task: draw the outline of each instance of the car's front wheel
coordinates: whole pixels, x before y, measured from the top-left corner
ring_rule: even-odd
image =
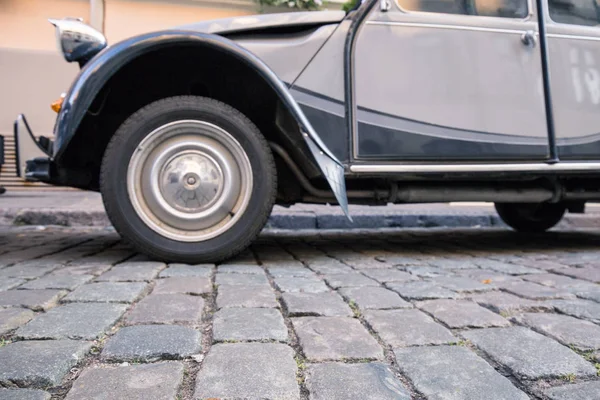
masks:
[[[560,222],[566,210],[566,205],[559,203],[496,203],[495,208],[501,219],[508,225],[517,231],[522,232],[543,232],[553,227]]]
[[[225,104],[212,99],[192,96],[181,96],[159,100],[141,109],[126,120],[117,131],[105,151],[101,171],[100,187],[107,213],[117,231],[140,251],[158,259],[191,263],[219,261],[231,257],[246,248],[262,229],[272,209],[276,192],[276,174],[273,157],[266,141],[253,123],[240,112]]]

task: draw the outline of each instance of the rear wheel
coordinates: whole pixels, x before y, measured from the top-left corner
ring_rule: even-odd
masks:
[[[560,222],[566,210],[566,205],[559,203],[496,203],[495,207],[501,219],[508,225],[517,231],[524,232],[543,232],[553,227]]]
[[[273,206],[276,190],[276,175],[273,158],[267,143],[255,125],[238,111],[223,103],[207,98],[188,96],[182,96],[160,100],[145,107],[127,119],[117,131],[108,146],[103,159],[100,185],[107,213],[118,232],[142,252],[159,259],[192,263],[218,261],[231,257],[246,248],[264,226]]]

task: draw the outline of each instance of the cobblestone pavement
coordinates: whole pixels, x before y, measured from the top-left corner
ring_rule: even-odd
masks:
[[[154,262],[134,253],[111,229],[0,227],[0,399],[199,399],[203,398],[342,399],[600,399],[600,233],[587,231],[560,231],[542,235],[521,235],[503,230],[392,230],[373,232],[265,232],[249,252],[225,264],[195,266]]]

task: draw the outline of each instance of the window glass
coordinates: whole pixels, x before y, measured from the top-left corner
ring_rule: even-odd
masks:
[[[516,18],[525,18],[527,15],[527,5],[526,0],[474,0],[476,15],[493,17]]]
[[[493,17],[516,18],[525,18],[527,15],[527,0],[397,0],[399,5],[405,10],[410,11],[428,12],[449,14],[476,15]]]
[[[552,20],[560,23],[580,25],[593,26],[600,24],[599,7],[595,0],[549,0],[549,12]]]

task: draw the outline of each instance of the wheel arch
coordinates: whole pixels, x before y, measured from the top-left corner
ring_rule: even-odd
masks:
[[[92,135],[87,128],[93,125],[85,122],[92,122],[104,108],[110,85],[136,63],[146,72],[160,74],[160,68],[153,69],[152,59],[161,59],[166,53],[179,51],[181,56],[189,56],[205,63],[211,63],[210,57],[218,56],[227,61],[227,65],[243,68],[250,74],[252,81],[263,86],[276,99],[279,110],[277,116],[282,122],[279,136],[273,136],[275,142],[287,149],[298,164],[308,176],[323,176],[331,183],[332,170],[337,170],[335,193],[342,193],[345,201],[345,189],[343,183],[343,166],[322,141],[284,84],[266,64],[253,54],[229,39],[216,35],[188,31],[172,30],[146,34],[126,40],[104,50],[84,66],[66,96],[55,129],[54,161],[57,165],[68,164],[72,158],[76,157],[79,150],[73,143],[79,141],[82,146],[87,146]],[[201,84],[190,93],[175,92],[170,95],[194,94],[205,95]],[[100,133],[110,137],[117,128],[112,126],[108,131]],[[93,145],[95,154],[105,149],[101,146]],[[154,87],[154,82],[150,78],[145,89]],[[342,185],[339,184],[339,170],[342,174]],[[131,88],[129,95],[135,94],[135,88]],[[250,114],[248,117],[260,127]],[[210,82],[211,76],[205,78]],[[142,102],[139,106],[147,105]]]

